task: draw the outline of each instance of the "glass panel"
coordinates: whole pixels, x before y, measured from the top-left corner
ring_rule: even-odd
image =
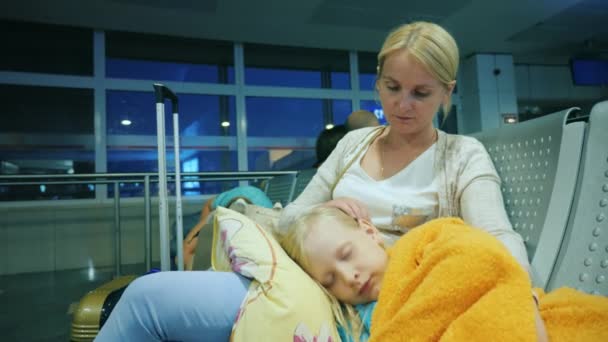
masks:
[[[178,94],[179,100],[179,123],[181,136],[236,136],[236,128],[235,99],[230,96]],[[152,92],[114,91],[107,91],[107,134],[156,135],[156,112],[154,93]],[[165,126],[167,134],[172,135],[173,125],[170,103],[166,102]],[[222,127],[222,122],[230,123],[228,127]]]
[[[0,126],[0,174],[78,174],[94,172],[93,133],[93,91],[88,89],[54,88],[44,87],[0,85],[0,102],[7,117]],[[94,194],[94,186],[85,184],[77,185],[39,184],[41,185],[9,186],[0,186],[0,200],[66,199],[79,198],[92,198]]]
[[[138,79],[163,80],[190,82],[225,83],[234,83],[234,57],[232,43],[226,42],[184,38],[145,34],[108,31],[106,35],[106,48],[107,56],[106,73],[108,77]]]
[[[300,170],[312,168],[316,161],[316,155],[315,148],[307,148],[292,149],[288,148],[272,148],[252,150],[248,151],[249,171],[277,171]]]
[[[334,100],[286,98],[248,97],[246,101],[248,125],[248,137],[311,137],[315,138],[327,123],[339,124],[344,122],[344,118],[352,111],[351,102],[347,100]]]
[[[334,125],[344,125],[348,116],[349,116],[352,111],[352,102],[348,100],[332,100],[333,117],[333,121]]]
[[[179,94],[180,108],[179,112],[181,144],[180,157],[182,172],[229,171],[238,170],[236,150],[231,150],[225,137],[232,137],[232,147],[236,140],[236,119],[234,97],[228,96]],[[155,100],[152,92],[107,91],[107,100],[108,162],[108,172],[158,172],[158,164],[156,128],[156,115]],[[237,184],[233,182],[209,182],[194,181],[182,183],[183,195],[197,195],[211,193],[217,193]],[[167,162],[168,172],[173,172],[174,168],[173,148],[168,146],[172,145],[173,126],[172,115],[166,113],[165,120],[167,139]],[[126,183],[121,185],[121,196],[143,196],[143,184]],[[199,140],[184,139],[188,137],[199,137],[201,142],[192,142]],[[108,187],[108,195],[113,197],[113,187]],[[166,104],[165,111],[171,111],[170,103]],[[221,122],[226,122],[230,126],[222,127]],[[174,185],[170,185],[170,190],[174,192]],[[130,120],[129,125],[125,124],[124,120]],[[155,184],[153,191],[158,191]]]
[[[349,66],[348,51],[306,48],[287,47],[253,44],[246,44],[244,53],[245,57],[245,83],[251,85],[278,86],[338,89],[350,89]]]
[[[0,55],[0,69],[3,70],[76,75],[93,75],[93,31],[88,29],[54,25],[0,20],[0,35],[3,49]]]
[[[106,67],[108,77],[150,80],[163,80],[188,82],[227,83],[234,83],[234,68],[212,65],[203,65],[179,63],[145,61],[121,59],[108,59]]]
[[[61,174],[65,175],[76,174],[87,174],[94,173],[94,153],[90,150],[72,151],[68,150],[54,150],[50,148],[44,148],[32,150],[28,147],[21,150],[0,148],[0,174],[27,174],[50,175]],[[82,199],[95,197],[95,185],[87,183],[75,178],[67,178],[59,180],[48,179],[46,183],[43,179],[34,180],[38,184],[28,185],[22,185],[0,186],[0,201],[50,200],[67,199]],[[74,181],[76,184],[51,184],[58,181]]]
[[[316,139],[327,123],[343,124],[346,118],[352,110],[351,101],[345,100],[274,98],[251,97],[246,99],[248,127],[248,152],[249,170],[261,171],[274,170],[294,170],[310,168],[314,165],[316,158],[314,145]]]
[[[216,194],[238,185],[238,181],[205,181],[197,178],[193,179],[186,174],[190,172],[232,171],[237,170],[237,151],[214,149],[207,150],[183,149],[180,152],[180,162],[182,174],[182,192],[183,196],[207,194]],[[112,173],[123,172],[158,172],[158,154],[156,150],[146,149],[136,149],[124,150],[108,148],[108,172]],[[143,181],[131,183],[120,183],[121,197],[135,197],[144,195],[144,186]],[[173,149],[167,149],[166,159],[168,172],[175,172],[175,163]],[[154,182],[151,186],[151,194],[155,196],[158,194],[158,184]],[[169,195],[175,195],[175,184],[169,181]],[[108,197],[114,196],[113,186],[108,186]]]
[[[375,85],[377,68],[377,54],[368,52],[358,52],[359,76],[359,84],[360,90],[369,90],[373,91],[375,89]]]

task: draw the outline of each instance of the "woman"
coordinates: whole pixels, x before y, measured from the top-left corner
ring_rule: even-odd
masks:
[[[452,216],[461,218],[470,225],[484,229],[499,239],[529,273],[530,267],[523,241],[513,230],[506,214],[500,190],[500,180],[489,156],[482,144],[473,138],[447,134],[433,127],[433,118],[441,108],[445,114],[450,107],[450,98],[454,88],[459,61],[457,45],[449,33],[437,25],[425,22],[416,22],[399,27],[388,36],[378,56],[376,88],[389,126],[360,129],[349,133],[341,141],[300,196],[282,212],[280,227],[285,228],[302,213],[318,205],[336,207],[356,218],[369,218],[380,229],[389,244],[409,229],[431,218]]]
[[[303,212],[318,205],[336,207],[356,218],[370,218],[382,230],[386,239],[391,240],[408,229],[430,218],[458,215],[471,225],[485,229],[504,243],[521,265],[529,271],[529,264],[521,237],[513,231],[506,215],[499,187],[500,180],[487,153],[481,144],[472,138],[449,135],[433,128],[433,118],[441,106],[447,114],[459,64],[458,49],[452,37],[443,28],[431,23],[418,22],[402,26],[389,34],[378,56],[378,72],[376,86],[389,127],[358,129],[346,135],[323,164],[302,194],[284,210],[280,225],[285,228]],[[204,336],[210,340],[228,340],[234,318],[248,287],[248,281],[235,275],[210,272],[170,272],[141,277],[128,287],[98,336],[97,341],[138,340],[196,340]]]

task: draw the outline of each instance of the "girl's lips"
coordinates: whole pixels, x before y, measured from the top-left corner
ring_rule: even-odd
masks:
[[[360,289],[359,292],[360,295],[367,293],[371,287],[371,276],[363,285]]]

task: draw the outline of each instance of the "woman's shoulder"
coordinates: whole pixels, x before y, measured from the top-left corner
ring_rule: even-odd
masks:
[[[343,138],[343,139],[347,139],[353,141],[357,141],[369,135],[373,132],[379,129],[383,129],[381,128],[385,126],[374,126],[370,127],[365,127],[354,130],[347,133]]]
[[[347,149],[364,143],[368,140],[367,138],[372,136],[372,134],[384,126],[375,126],[373,127],[366,127],[354,130],[349,132],[341,139],[340,144],[344,146]]]
[[[451,134],[442,132],[445,140],[445,146],[447,151],[457,152],[461,153],[465,152],[474,153],[487,153],[487,152],[484,146],[480,141],[473,137],[457,134]]]

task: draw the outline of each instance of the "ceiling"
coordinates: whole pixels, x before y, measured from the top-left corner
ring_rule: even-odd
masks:
[[[308,0],[304,1],[274,0],[91,0],[84,1],[64,0],[22,0],[17,1],[3,1],[0,5],[0,18],[60,24],[93,28],[154,33],[199,38],[281,45],[371,51],[378,51],[387,32],[398,24],[413,20],[430,20],[441,24],[455,36],[464,57],[477,53],[512,53],[516,63],[547,64],[566,64],[572,56],[608,57],[608,0],[512,0],[508,1],[482,0]]]

